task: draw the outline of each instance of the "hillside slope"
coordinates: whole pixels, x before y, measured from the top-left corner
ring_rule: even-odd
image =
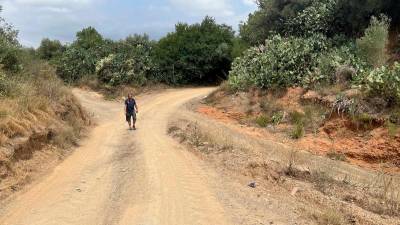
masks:
[[[52,167],[69,152],[69,148],[77,142],[85,126],[90,124],[89,118],[71,92],[56,76],[52,67],[42,63],[34,62],[25,67],[21,73],[4,75],[5,79],[1,81],[3,93],[0,99],[0,199],[4,199],[12,193],[20,189],[24,184],[28,183],[41,173]]]

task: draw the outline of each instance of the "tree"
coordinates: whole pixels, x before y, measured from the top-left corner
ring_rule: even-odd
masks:
[[[381,13],[387,15],[392,21],[392,30],[396,28],[400,23],[400,1],[396,0],[389,0],[385,1],[379,0],[335,0],[335,6],[330,10],[332,17],[325,21],[317,20],[306,21],[301,18],[311,18],[311,14],[317,15],[326,13],[326,8],[320,6],[331,1],[323,0],[258,0],[258,7],[257,11],[249,15],[248,20],[240,25],[240,36],[248,43],[252,45],[263,44],[266,39],[273,34],[287,35],[287,26],[296,22],[293,28],[304,28],[304,26],[313,25],[308,28],[319,27],[312,24],[315,23],[325,22],[324,31],[329,38],[341,34],[351,38],[356,38],[362,35],[364,30],[368,27],[371,16],[379,16]],[[289,35],[293,34],[291,31]]]
[[[104,40],[102,36],[98,33],[96,29],[92,27],[87,27],[89,28],[84,28],[84,29],[76,33],[77,40],[73,44],[84,49],[89,49],[96,48],[100,46],[104,43]]]
[[[248,20],[240,25],[240,34],[241,38],[251,45],[264,44],[265,40],[273,33],[283,34],[285,30],[285,25],[288,19],[292,18],[307,7],[311,5],[312,0],[258,0],[258,10],[251,14],[249,16]]]
[[[19,71],[21,67],[20,56],[19,58],[20,50],[20,45],[17,39],[18,35],[18,30],[14,29],[12,25],[8,23],[0,16],[0,64],[4,70],[8,70],[14,72]],[[0,13],[2,8],[0,7]]]
[[[124,84],[128,84],[143,85],[150,78],[151,72],[154,67],[151,57],[151,52],[154,44],[147,35],[136,35],[127,37],[126,39],[113,43],[113,53],[102,59],[96,64],[96,73],[100,81],[114,86]]]
[[[231,57],[232,41],[234,37],[234,33],[231,27],[224,25],[217,24],[213,18],[206,17],[201,23],[190,25],[181,23],[176,25],[175,32],[170,33],[159,41],[155,48],[153,58],[159,69],[159,75],[164,82],[175,84],[196,83],[217,82],[218,80],[226,78],[229,70],[232,59]]]
[[[50,60],[61,57],[61,56],[66,49],[66,47],[62,45],[60,41],[58,40],[51,40],[47,38],[46,38],[42,40],[38,50],[37,49],[40,58],[46,60]]]
[[[110,54],[113,46],[113,41],[109,40],[104,40],[104,38],[98,33],[96,29],[92,27],[88,27],[76,33],[76,39],[66,50],[62,55],[60,59],[57,63],[57,73],[66,81],[70,82],[74,82],[80,79],[84,76],[96,73],[96,65],[98,61]]]
[[[389,38],[388,40],[389,34],[390,20],[385,16],[381,16],[380,18],[372,17],[370,25],[365,31],[364,36],[358,39],[357,40],[357,46],[359,50],[362,57],[371,65],[376,68],[385,65],[389,57],[386,48],[388,44]]]

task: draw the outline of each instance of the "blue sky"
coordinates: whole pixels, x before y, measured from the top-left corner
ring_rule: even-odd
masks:
[[[130,34],[139,33],[148,33],[152,39],[157,39],[169,32],[174,30],[174,25],[178,22],[183,22],[192,23],[201,21],[204,16],[209,15],[216,18],[217,22],[229,24],[237,31],[239,22],[245,20],[248,14],[255,10],[256,6],[253,0],[132,0],[0,0],[0,5],[4,6],[1,16],[14,25],[20,32],[19,38],[21,43],[26,46],[38,46],[42,38],[47,37],[53,39],[57,39],[63,42],[72,42],[76,32],[84,27],[93,26],[107,38],[120,39]]]

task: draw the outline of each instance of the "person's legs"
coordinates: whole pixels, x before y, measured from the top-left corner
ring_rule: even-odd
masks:
[[[135,131],[136,129],[136,115],[134,112],[132,115],[132,127]]]
[[[129,128],[130,129],[132,129],[131,120],[131,115],[130,114],[126,114],[126,121],[128,122]]]

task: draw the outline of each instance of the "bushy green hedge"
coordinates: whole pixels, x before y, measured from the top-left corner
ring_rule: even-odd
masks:
[[[372,71],[365,77],[365,86],[368,91],[373,95],[382,97],[391,102],[396,104],[400,103],[400,63],[396,62],[392,67],[388,66],[383,66]]]
[[[155,62],[157,66],[158,74],[162,81],[171,84],[177,85],[191,83],[207,83],[221,81],[226,78],[229,70],[232,59],[231,57],[234,33],[231,27],[224,25],[217,24],[212,17],[207,17],[200,23],[190,25],[186,24],[180,24],[176,25],[175,31],[170,33],[159,41],[155,48],[153,56]]]
[[[123,54],[110,54],[109,56],[99,61],[96,67],[96,73],[100,81],[115,86],[123,84],[133,84],[141,86],[145,83],[147,79],[146,75],[151,69],[151,61],[149,57],[144,55],[139,55],[136,57],[129,57]]]
[[[313,74],[315,69],[318,65],[318,61],[322,52],[326,51],[328,47],[327,39],[322,35],[314,35],[308,38],[292,37],[285,38],[277,35],[266,41],[266,45],[248,50],[243,57],[237,58],[234,62],[230,73],[229,82],[232,87],[239,89],[243,89],[250,85],[258,86],[262,88],[283,87],[302,85],[305,77],[309,74]]]
[[[57,73],[64,81],[69,82],[73,82],[77,81],[86,75],[95,74],[96,65],[98,58],[95,56],[93,51],[89,51],[79,47],[69,47],[63,54],[59,61],[57,63]]]

